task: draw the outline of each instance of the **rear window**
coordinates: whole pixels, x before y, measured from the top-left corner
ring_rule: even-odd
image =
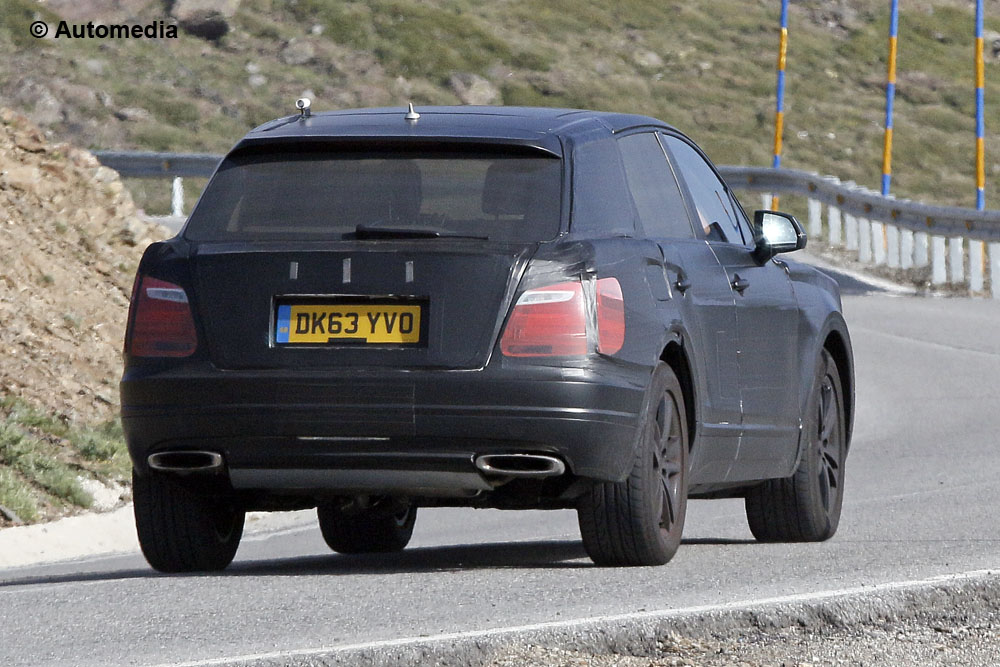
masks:
[[[560,224],[561,160],[552,157],[460,152],[329,152],[284,150],[276,152],[250,152],[228,156],[206,189],[185,228],[184,237],[196,241],[259,240],[326,240],[358,237],[359,225],[370,234],[372,229],[411,230],[427,235],[484,237],[497,241],[547,241],[558,234]]]

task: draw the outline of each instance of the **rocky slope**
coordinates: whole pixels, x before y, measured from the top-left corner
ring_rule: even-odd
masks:
[[[50,144],[26,117],[4,108],[0,113],[0,323],[0,394],[17,396],[67,422],[98,423],[112,418],[116,412],[121,344],[134,270],[142,250],[152,239],[166,237],[167,231],[140,221],[131,198],[115,172],[101,166],[89,152],[64,144]]]

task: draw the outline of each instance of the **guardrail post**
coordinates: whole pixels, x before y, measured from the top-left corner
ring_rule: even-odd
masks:
[[[172,216],[177,217],[183,217],[184,197],[183,182],[182,177],[178,176],[173,179],[172,188]]]
[[[989,243],[990,272],[991,295],[995,299],[1000,299],[1000,243]]]
[[[888,224],[885,226],[887,247],[887,263],[890,268],[900,268],[900,244],[899,229],[894,225]]]
[[[969,240],[969,282],[970,292],[975,293],[981,293],[984,288],[984,244],[980,241]]]
[[[914,265],[914,232],[903,228],[900,232],[900,266],[904,269],[911,269]]]
[[[820,238],[822,231],[822,203],[814,199],[808,199],[809,236],[816,239]]]
[[[858,221],[856,217],[850,214],[844,214],[845,248],[850,251],[858,251]]]
[[[882,265],[886,263],[886,249],[884,223],[872,220],[871,225],[872,245],[875,265]]]
[[[930,262],[929,234],[925,232],[914,232],[914,267],[921,268],[927,266]]]
[[[832,246],[839,246],[841,243],[841,212],[840,207],[828,206],[828,243]]]
[[[931,247],[932,283],[936,285],[944,284],[947,282],[946,267],[946,238],[939,236],[931,236]]]
[[[871,264],[873,259],[872,250],[872,243],[871,224],[866,218],[857,218],[858,230],[858,261],[864,264]]]
[[[953,237],[949,239],[949,277],[951,283],[955,284],[963,282],[964,278],[964,239],[960,237]]]

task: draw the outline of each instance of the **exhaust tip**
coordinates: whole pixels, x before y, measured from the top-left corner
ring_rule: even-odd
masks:
[[[150,468],[156,471],[178,473],[197,473],[220,472],[223,466],[223,458],[221,454],[215,452],[205,451],[179,450],[159,452],[149,455],[147,460]]]
[[[478,470],[487,475],[526,478],[542,478],[562,475],[567,470],[562,460],[553,456],[534,454],[488,454],[476,457],[475,464]]]

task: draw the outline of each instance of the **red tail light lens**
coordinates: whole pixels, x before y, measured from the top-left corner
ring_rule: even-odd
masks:
[[[592,319],[594,312],[594,291],[580,282],[569,282],[528,290],[521,294],[511,314],[500,343],[502,353],[509,357],[581,356],[593,351],[593,340],[597,341],[597,350],[603,354],[614,354],[622,348],[625,336],[624,302],[620,284],[614,277],[596,280],[596,322]]]
[[[601,354],[613,355],[622,348],[625,338],[625,322],[624,301],[620,284],[616,278],[606,278],[597,280],[597,292],[598,350]]]
[[[588,351],[587,326],[587,312],[581,282],[567,282],[530,290],[521,294],[512,312],[501,341],[501,350],[504,355],[512,357],[536,357],[585,355]]]
[[[129,355],[141,357],[189,357],[197,348],[197,336],[186,292],[180,286],[146,276],[137,279],[137,287],[134,291],[132,305],[133,313],[126,351]]]

